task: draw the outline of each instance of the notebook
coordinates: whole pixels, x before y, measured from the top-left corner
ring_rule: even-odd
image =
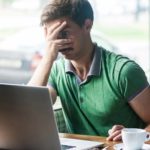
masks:
[[[61,150],[72,149],[76,150],[89,149],[103,145],[103,143],[83,140],[71,139],[63,138],[59,138],[58,132],[56,124],[54,117],[54,113],[53,111],[51,98],[47,87],[34,87],[22,85],[0,84],[0,149],[23,150]]]

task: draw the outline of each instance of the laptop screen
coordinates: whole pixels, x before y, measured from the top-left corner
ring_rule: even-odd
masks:
[[[81,140],[73,139],[61,138],[59,139],[57,127],[55,122],[51,99],[48,88],[44,87],[33,87],[18,85],[0,84],[0,149],[23,150],[54,150],[79,149],[79,150],[83,149],[87,149],[103,145],[103,143],[98,142]],[[61,140],[62,145],[59,144]]]
[[[60,143],[56,126],[53,113],[51,101],[49,93],[47,88],[43,87],[31,87],[19,85],[0,84],[0,148],[7,149],[30,150],[46,150],[51,149],[60,150]]]

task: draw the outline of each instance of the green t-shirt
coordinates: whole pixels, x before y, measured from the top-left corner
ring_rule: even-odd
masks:
[[[120,124],[129,127],[144,128],[146,124],[138,117],[129,105],[128,101],[135,97],[141,91],[148,86],[148,82],[146,78],[145,74],[141,68],[133,61],[127,58],[120,55],[117,55],[102,48],[96,46],[92,64],[88,76],[86,80],[82,82],[72,70],[67,70],[69,65],[71,69],[71,64],[68,60],[62,59],[59,60],[54,63],[51,72],[48,83],[55,89],[60,97],[62,104],[64,114],[67,127],[69,132],[79,134],[93,135],[97,135],[108,136],[108,131],[113,125]]]

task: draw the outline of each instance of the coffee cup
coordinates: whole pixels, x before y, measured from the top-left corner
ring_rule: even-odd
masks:
[[[126,128],[122,129],[122,137],[123,145],[125,150],[138,150],[142,149],[142,147],[145,141],[146,141],[150,140],[150,133],[146,132],[147,131],[143,129],[133,128]]]

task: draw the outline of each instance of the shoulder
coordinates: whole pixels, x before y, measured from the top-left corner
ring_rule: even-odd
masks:
[[[128,100],[129,98],[134,96],[140,91],[149,85],[147,78],[144,71],[143,70],[136,62],[122,55],[116,54],[112,52],[102,49],[102,64],[103,70],[105,69],[107,74],[110,78],[112,82],[115,86],[115,89],[118,89]]]
[[[50,86],[51,84],[56,90],[57,88],[57,83],[56,85],[57,81],[61,78],[59,77],[62,77],[64,73],[64,59],[62,58],[58,58],[60,59],[55,60],[51,69],[48,82],[49,82]]]
[[[111,68],[112,68],[114,72],[118,72],[119,74],[119,72],[130,73],[130,72],[139,70],[143,72],[142,68],[133,60],[132,60],[127,57],[120,54],[117,54],[113,52],[105,50],[106,49],[100,48],[102,52],[102,58],[103,62]]]
[[[102,65],[104,65],[112,74],[117,73],[121,70],[122,70],[123,67],[130,62],[131,62],[132,65],[133,61],[128,58],[128,57],[118,54],[115,53],[107,50],[103,48],[99,48],[101,49],[101,53],[102,57],[101,56],[102,60]]]
[[[127,57],[120,54],[118,54],[114,52],[108,50],[102,47],[98,47],[98,48],[101,52],[102,58],[107,64],[107,62],[110,63],[117,64],[117,63],[121,64],[119,63],[123,64],[127,62],[125,61],[129,61],[131,60]]]
[[[56,60],[55,60],[53,64],[51,69],[50,76],[54,76],[54,77],[64,74],[65,70],[65,62],[64,58],[60,58]]]
[[[140,65],[135,62],[135,61],[130,59],[127,57],[121,55],[111,54],[113,55],[111,60],[111,64],[113,64],[113,74],[115,79],[117,79],[117,81],[122,82],[127,82],[127,81],[132,83],[133,82],[138,82],[142,84],[143,83],[148,83],[147,78],[144,71],[140,66]]]
[[[131,61],[127,62],[124,66],[123,65],[119,72],[120,73],[119,80],[121,84],[128,84],[133,86],[133,87],[138,85],[142,87],[140,88],[144,88],[148,85],[148,81],[146,75],[144,71],[138,64],[133,61]]]
[[[125,97],[129,100],[131,100],[133,98],[144,89],[149,85],[145,72],[143,70],[136,62],[132,61],[129,61],[125,63],[118,72],[118,81],[117,79],[119,87],[119,88],[122,92]]]
[[[120,69],[121,70],[119,70],[121,75],[125,77],[123,78],[127,77],[133,79],[138,78],[142,80],[143,78],[146,79],[145,73],[144,70],[135,62],[130,60],[128,61],[123,64],[122,65]]]
[[[65,67],[65,62],[64,58],[60,58],[56,60],[55,60],[53,64],[52,69],[55,68],[56,69],[60,69]]]

